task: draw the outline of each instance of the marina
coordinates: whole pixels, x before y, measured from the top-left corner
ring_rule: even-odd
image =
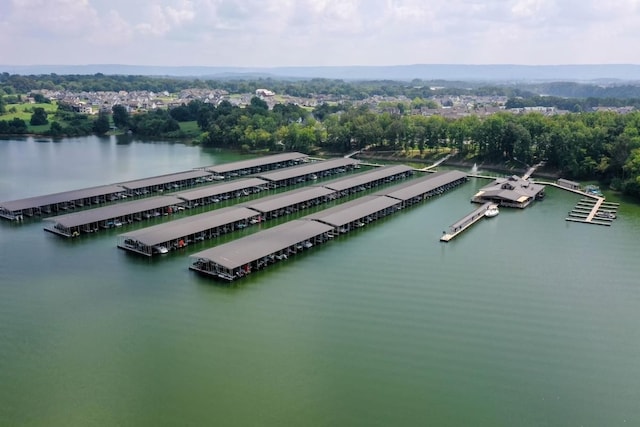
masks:
[[[454,188],[467,181],[466,174],[458,171],[445,171],[393,186],[374,195],[364,196],[260,232],[192,255],[190,269],[227,281],[232,281],[303,251],[330,240],[334,237],[363,227],[409,206]],[[273,205],[271,211],[278,209],[278,205]],[[328,193],[320,197],[329,197]]]
[[[379,186],[385,184],[411,177],[415,171],[411,168],[404,165],[394,165],[390,166],[385,166],[377,167],[369,171],[350,176],[349,177],[325,182],[321,185],[336,192],[338,197],[342,197]]]
[[[164,247],[170,250],[184,247],[192,242],[213,239],[229,232],[277,218],[290,215],[306,209],[339,199],[342,195],[337,191],[319,184],[261,198],[232,207],[192,216],[130,232],[118,235],[118,247],[129,251],[148,256],[153,256],[160,253],[153,247]],[[423,194],[430,197],[466,180],[465,174],[457,171],[449,171],[426,176],[395,187],[392,196],[403,201],[403,188],[409,186],[410,197],[415,199],[415,195]],[[368,189],[398,179],[405,178],[411,169],[407,167],[390,166],[326,182],[327,186],[348,189],[364,186]],[[248,178],[191,191],[192,196],[186,198],[183,192],[177,196],[193,207],[211,195],[212,188],[223,188],[232,196],[241,189],[266,183],[258,178]],[[443,180],[442,175],[448,176],[453,179]],[[406,200],[405,205],[416,201]]]
[[[401,207],[404,208],[423,201],[430,198],[444,193],[468,181],[466,173],[455,170],[450,171],[442,171],[431,174],[375,193],[377,195],[384,195],[402,201]]]
[[[117,246],[128,251],[147,256],[151,256],[162,253],[158,248],[165,248],[169,250],[181,249],[191,243],[215,238],[260,222],[260,214],[254,210],[242,207],[233,206],[188,217],[181,218],[173,221],[125,233],[119,235]]]
[[[249,202],[243,205],[259,213],[264,220],[268,220],[292,214],[310,207],[326,203],[337,198],[336,193],[332,190],[319,186],[311,186],[289,191]]]
[[[104,185],[90,188],[68,191],[4,202],[0,202],[0,217],[10,220],[23,220],[25,216],[29,217],[56,214],[60,212],[66,211],[80,207],[95,205],[99,205],[120,199],[126,190],[122,187],[118,185]]]
[[[255,174],[262,172],[294,166],[304,162],[308,161],[308,155],[297,152],[285,152],[287,153],[276,154],[245,160],[217,165],[214,165],[202,168],[213,175],[214,179],[230,179],[241,176]]]
[[[564,217],[584,196],[548,186],[546,199],[522,212],[500,208],[500,216],[481,222],[447,245],[437,240],[448,225],[476,207],[468,199],[489,181],[470,178],[467,183],[364,228],[301,251],[230,283],[189,269],[192,254],[259,230],[257,226],[206,242],[197,241],[166,256],[136,256],[116,247],[117,235],[151,224],[136,223],[76,239],[62,239],[42,231],[42,221],[0,221],[3,252],[0,261],[1,340],[3,424],[15,426],[207,425],[213,422],[223,425],[460,425],[582,425],[586,426],[637,425],[639,420],[637,368],[640,345],[638,299],[640,206],[605,190],[608,202],[621,202],[611,228],[565,222]],[[240,154],[164,141],[138,141],[113,137],[66,138],[49,142],[26,137],[0,143],[1,201],[128,180],[143,176],[238,160]],[[179,221],[195,211],[187,211],[161,220],[163,225]],[[420,172],[402,185],[423,179]]]
[[[242,277],[303,251],[310,249],[315,245],[322,243],[330,238],[331,226],[314,221],[294,220],[252,235],[195,254],[190,257],[193,261],[189,268],[203,274],[209,275],[222,280],[231,281]]]
[[[269,182],[269,188],[273,189],[285,186],[289,186],[299,184],[308,181],[316,180],[321,177],[327,177],[331,175],[343,173],[354,170],[359,161],[348,158],[336,158],[328,160],[317,161],[272,172],[257,175],[259,178]]]
[[[214,166],[179,172],[99,186],[7,201],[0,202],[0,217],[9,220],[21,221],[26,217],[55,215],[61,212],[73,209],[116,202],[129,197],[147,197],[167,191],[176,191],[182,188],[203,185],[213,181],[220,177],[227,179],[247,174],[250,170],[256,172],[284,168],[298,164],[307,160],[308,156],[297,152],[258,157],[254,159],[228,163],[218,166]]]
[[[259,178],[243,178],[232,181],[215,184],[192,190],[178,193],[177,196],[185,202],[185,207],[190,208],[208,205],[231,199],[237,199],[261,192],[267,189],[267,182]]]
[[[76,237],[83,233],[93,233],[100,230],[119,227],[126,223],[131,223],[135,221],[143,221],[154,217],[176,213],[184,201],[174,196],[157,196],[141,200],[128,202],[81,211],[59,216],[45,218],[45,230],[64,237]]]

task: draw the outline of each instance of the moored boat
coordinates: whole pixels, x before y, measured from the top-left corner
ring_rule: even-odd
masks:
[[[498,205],[494,204],[491,204],[487,209],[484,214],[485,217],[494,217],[498,215],[499,213]]]

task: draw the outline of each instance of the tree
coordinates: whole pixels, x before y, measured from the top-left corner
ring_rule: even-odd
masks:
[[[30,120],[30,124],[34,126],[40,125],[44,125],[48,123],[46,111],[41,107],[38,107],[34,108],[33,113]]]
[[[64,133],[62,126],[57,122],[55,121],[51,123],[50,128],[49,134],[55,137],[60,136]]]
[[[130,124],[130,118],[129,114],[127,110],[124,106],[117,104],[112,107],[113,118],[114,124],[117,128],[123,129],[127,129]]]
[[[103,135],[110,130],[109,114],[105,111],[99,111],[98,118],[94,121],[93,126],[93,131],[99,135]]]

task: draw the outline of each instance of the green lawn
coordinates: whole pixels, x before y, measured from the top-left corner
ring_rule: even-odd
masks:
[[[180,128],[180,130],[187,134],[187,136],[192,137],[198,136],[201,132],[197,124],[197,121],[188,121],[186,122],[179,122]]]
[[[0,120],[5,120],[9,121],[16,117],[23,120],[28,123],[31,117],[34,108],[40,107],[44,108],[46,112],[50,115],[54,114],[57,110],[57,105],[54,101],[54,103],[48,104],[47,103],[41,104],[22,103],[18,104],[8,104],[4,106],[7,113],[0,115]],[[15,113],[9,111],[13,109],[13,108],[17,109]]]

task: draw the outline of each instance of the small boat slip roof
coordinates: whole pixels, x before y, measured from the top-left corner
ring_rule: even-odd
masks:
[[[106,185],[100,186],[45,195],[4,202],[0,202],[0,207],[8,211],[16,211],[67,202],[85,199],[123,192],[123,188],[117,185]]]
[[[339,158],[335,159],[321,161],[275,171],[259,175],[259,177],[269,181],[279,181],[294,178],[341,167],[356,165],[359,161],[349,158]]]
[[[339,205],[307,216],[303,218],[322,222],[337,227],[345,225],[388,208],[399,205],[401,203],[399,200],[390,198],[385,196],[364,196],[352,201],[344,203]]]
[[[265,165],[281,162],[301,159],[309,157],[307,155],[297,152],[291,152],[266,156],[248,160],[234,162],[206,167],[205,170],[218,174],[222,174],[233,171],[258,167]]]
[[[245,265],[251,262],[280,251],[304,241],[332,230],[331,226],[314,221],[295,220],[239,239],[192,255],[191,258],[206,259],[228,269],[234,269]]]
[[[200,170],[194,170],[190,171],[187,171],[157,176],[124,182],[117,184],[125,188],[132,190],[168,184],[170,183],[210,176],[212,175],[208,172]]]
[[[186,236],[229,224],[238,221],[247,220],[260,214],[247,208],[232,206],[201,214],[191,216],[165,223],[121,234],[118,238],[130,238],[149,246],[157,245],[163,243]]]
[[[407,165],[396,165],[394,166],[390,166],[379,168],[366,172],[358,174],[357,175],[330,181],[322,184],[322,186],[336,191],[339,191],[352,188],[356,186],[363,185],[377,180],[382,179],[402,173],[415,170]]]
[[[158,196],[141,200],[116,204],[99,208],[91,209],[72,213],[48,218],[44,220],[56,223],[68,228],[94,223],[133,214],[166,207],[182,203],[185,201],[173,196]]]
[[[226,183],[209,185],[198,189],[179,193],[178,196],[187,201],[191,201],[237,191],[260,186],[264,186],[268,183],[262,179],[254,178],[247,178],[245,179],[241,179]]]
[[[284,193],[264,198],[245,205],[246,206],[255,210],[263,213],[287,207],[298,203],[302,203],[311,200],[327,195],[334,194],[334,191],[321,187],[308,187],[300,189],[294,190]]]
[[[467,177],[466,173],[455,170],[449,171],[442,171],[419,178],[375,193],[377,195],[384,195],[401,200],[409,200],[433,190]]]

